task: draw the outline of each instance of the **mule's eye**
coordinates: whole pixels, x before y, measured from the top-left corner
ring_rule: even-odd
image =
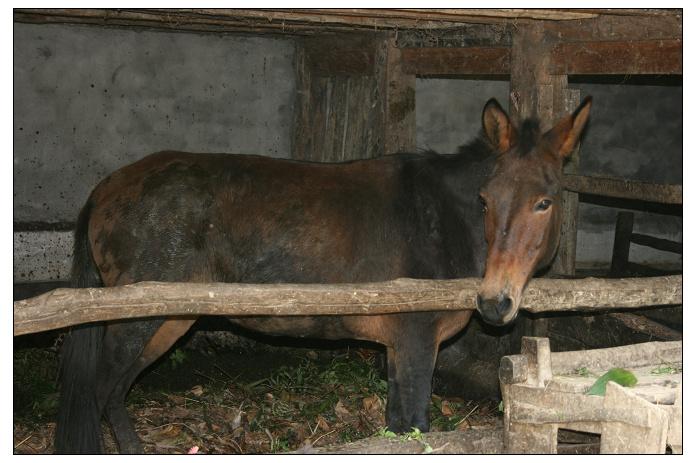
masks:
[[[548,209],[551,205],[552,204],[552,200],[548,199],[544,199],[540,201],[535,205],[535,210],[538,211],[544,211]]]
[[[488,211],[488,208],[487,203],[484,197],[483,196],[479,196],[479,201],[481,205],[482,209],[482,210],[484,213]]]

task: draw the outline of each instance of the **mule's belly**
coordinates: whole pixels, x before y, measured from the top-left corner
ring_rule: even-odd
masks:
[[[465,327],[474,311],[438,311],[436,312],[425,312],[377,315],[331,316],[245,317],[227,317],[230,321],[245,328],[271,335],[333,340],[354,339],[376,342],[390,347],[398,339],[404,336],[404,328],[408,325],[417,327],[425,337],[433,336],[438,344],[457,333]]]

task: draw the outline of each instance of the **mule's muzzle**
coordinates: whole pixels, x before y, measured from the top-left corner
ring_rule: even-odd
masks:
[[[477,296],[477,309],[485,322],[495,326],[503,326],[515,320],[517,314],[516,310],[514,314],[510,313],[514,310],[512,299],[507,295],[500,293],[495,298],[489,299],[483,298],[480,293]]]

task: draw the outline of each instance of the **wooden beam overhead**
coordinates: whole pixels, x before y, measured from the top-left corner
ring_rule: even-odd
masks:
[[[41,23],[74,23],[107,26],[142,27],[187,31],[232,32],[266,31],[287,34],[315,34],[354,30],[437,30],[475,24],[496,26],[505,25],[516,26],[523,23],[543,22],[545,27],[564,40],[610,40],[676,38],[681,37],[682,23],[681,10],[632,10],[631,16],[618,10],[514,9],[14,9],[14,20],[18,22]]]
[[[592,74],[682,74],[682,40],[657,40],[652,41],[593,42],[579,43],[558,43],[552,48],[551,73],[571,75]]]
[[[406,48],[402,49],[403,68],[406,73],[421,75],[504,75],[510,74],[510,49],[506,47],[469,47],[465,48]]]

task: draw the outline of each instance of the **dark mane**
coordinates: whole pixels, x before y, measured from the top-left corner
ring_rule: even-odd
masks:
[[[528,118],[523,121],[520,129],[518,147],[519,156],[523,157],[530,153],[539,140],[540,134],[540,128],[539,121],[535,118]]]

